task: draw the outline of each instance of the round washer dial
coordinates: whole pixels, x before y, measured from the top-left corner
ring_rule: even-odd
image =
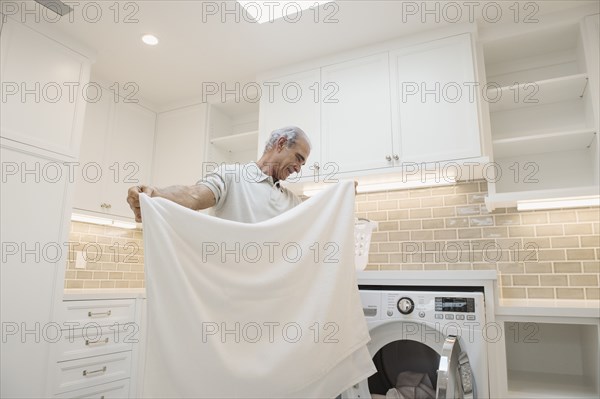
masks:
[[[400,312],[401,313],[405,315],[410,314],[414,309],[414,303],[412,299],[408,297],[403,297],[397,302],[397,307]]]

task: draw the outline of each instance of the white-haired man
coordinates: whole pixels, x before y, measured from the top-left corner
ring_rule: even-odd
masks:
[[[151,197],[162,197],[194,210],[211,208],[215,216],[240,222],[255,223],[270,219],[298,205],[302,201],[294,194],[279,184],[293,173],[299,173],[310,153],[310,142],[306,134],[299,127],[290,126],[274,130],[265,146],[263,154],[258,161],[244,164],[221,165],[207,175],[195,185],[188,186],[178,185],[160,189],[143,185],[129,188],[127,200],[135,216],[137,222],[141,221],[139,194],[143,192]]]

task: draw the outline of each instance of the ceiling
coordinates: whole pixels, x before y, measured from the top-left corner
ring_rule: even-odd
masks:
[[[443,1],[436,2],[379,0],[364,1],[338,0],[335,4],[318,7],[318,14],[312,9],[294,17],[296,22],[282,19],[260,25],[251,21],[238,9],[230,14],[225,10],[236,10],[237,5],[234,1],[164,0],[139,0],[134,1],[120,1],[117,8],[114,1],[95,1],[75,3],[73,11],[58,21],[48,22],[43,17],[39,23],[52,24],[96,52],[97,58],[92,70],[92,77],[108,82],[134,82],[139,89],[137,97],[156,110],[166,109],[174,104],[201,100],[203,83],[226,84],[229,89],[237,82],[243,84],[254,81],[256,75],[268,70],[413,33],[456,23],[456,11],[462,12],[462,22],[471,19],[466,2],[458,1],[449,6]],[[533,12],[537,18],[545,13],[587,5],[598,1],[520,1],[520,19]],[[513,23],[515,1],[478,1],[472,10],[472,17],[480,24],[487,24],[483,11],[487,3],[494,3],[488,11],[492,16],[496,5],[501,3],[503,12],[499,23]],[[141,35],[152,32],[161,42],[153,47],[142,44]],[[428,14],[423,13],[425,8],[439,11]]]

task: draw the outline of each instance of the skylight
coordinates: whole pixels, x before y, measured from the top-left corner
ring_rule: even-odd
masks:
[[[334,0],[316,1],[312,0],[282,1],[276,1],[272,0],[268,1],[245,1],[237,0],[247,14],[251,19],[255,20],[260,24],[267,22],[272,22],[277,19],[284,18],[292,22],[296,22],[300,19],[300,15],[295,15],[301,13],[302,11],[335,1]]]

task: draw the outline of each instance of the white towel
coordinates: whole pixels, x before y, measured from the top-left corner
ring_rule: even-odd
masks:
[[[365,346],[370,338],[362,310],[354,270],[354,188],[352,182],[343,182],[332,186],[289,211],[267,221],[255,224],[238,223],[201,214],[164,199],[141,196],[144,234],[148,324],[143,397],[270,398],[331,398],[377,371]]]

